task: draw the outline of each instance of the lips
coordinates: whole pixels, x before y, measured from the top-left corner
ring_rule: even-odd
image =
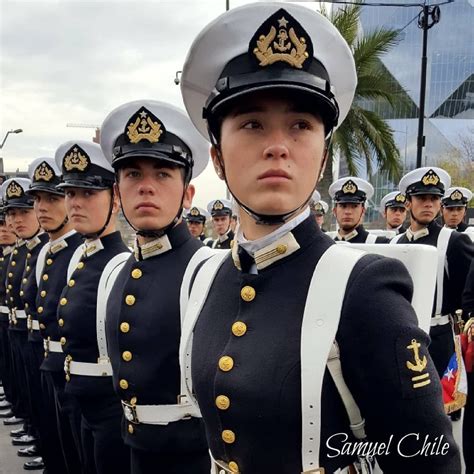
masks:
[[[259,180],[270,179],[287,179],[287,180],[291,179],[290,175],[285,171],[281,169],[270,169],[272,170],[268,170],[260,175],[258,177]]]
[[[135,209],[154,209],[158,210],[159,209],[156,205],[151,202],[142,202],[135,206]]]

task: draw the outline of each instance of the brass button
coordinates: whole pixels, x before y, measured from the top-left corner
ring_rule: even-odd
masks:
[[[44,280],[42,281],[47,281],[48,279],[48,274],[44,274],[42,278]]]
[[[16,248],[13,252],[14,255],[17,255],[18,254],[18,250]]]
[[[61,297],[60,304],[61,306],[65,306],[66,305],[68,301],[67,298],[63,297],[62,299]]]
[[[13,277],[13,273],[11,272],[9,272],[8,275],[9,278],[12,278]]]
[[[123,379],[122,378],[119,382],[119,384],[120,388],[124,390],[128,389],[129,385],[127,380]]]
[[[278,254],[282,254],[286,253],[287,249],[287,245],[283,244],[281,244],[276,247],[276,250]]]
[[[134,428],[132,424],[129,424],[128,427],[128,432],[131,434],[135,433],[134,432]]]
[[[128,333],[130,329],[130,327],[129,323],[125,322],[122,322],[120,325],[120,331],[123,333]]]
[[[50,258],[49,257],[46,261],[47,266],[48,265],[51,265],[53,262],[54,261]]]
[[[77,269],[83,269],[85,265],[84,262],[79,262],[77,265]]]
[[[66,338],[65,337],[61,337],[60,340],[61,345],[65,345],[66,341]]]
[[[130,400],[130,404],[132,405],[136,405],[137,403],[137,397],[132,397]]]
[[[219,367],[222,371],[226,372],[232,370],[233,366],[234,366],[234,362],[231,356],[224,356],[219,359]]]
[[[229,469],[234,473],[238,473],[239,472],[239,468],[237,463],[233,461],[230,461],[228,464]]]
[[[27,303],[24,304],[25,309],[28,309],[29,308],[29,304]]]
[[[232,332],[235,336],[240,337],[244,335],[247,331],[247,326],[244,322],[238,321],[232,324]]]
[[[22,283],[25,284],[27,283],[27,278],[23,278]]]
[[[41,330],[45,330],[46,328],[46,326],[42,323],[41,322],[39,326]]]
[[[16,261],[12,260],[11,263],[12,266],[16,266]]]
[[[249,286],[244,286],[241,290],[241,297],[244,301],[249,302],[250,302],[255,298],[256,294],[255,290],[253,287]]]
[[[22,290],[20,290],[19,295],[22,296],[24,295],[24,291]]]
[[[126,304],[130,306],[134,305],[136,299],[134,295],[126,295],[125,300]]]
[[[136,268],[132,270],[131,274],[132,278],[137,279],[141,278],[143,274],[141,270],[137,268]]]
[[[223,395],[220,395],[216,397],[215,403],[218,409],[219,408],[221,410],[226,410],[229,408],[230,404],[230,400],[227,396]]]
[[[11,284],[10,284],[6,287],[10,290],[13,288]]]
[[[61,317],[58,321],[58,325],[61,327],[65,326],[64,325],[64,321]]]
[[[28,264],[26,267],[26,271],[28,272],[32,269],[31,268]]]
[[[47,292],[44,290],[43,289],[40,293],[40,296],[44,298],[46,296]]]
[[[42,313],[44,309],[42,308],[44,307],[40,306],[37,308],[37,312],[40,314]]]
[[[75,284],[75,280],[71,279],[70,281],[69,279],[68,285],[69,287],[73,287]]]
[[[122,356],[123,360],[128,362],[129,361],[132,359],[132,353],[129,351],[124,351],[122,354]]]
[[[230,444],[234,443],[235,441],[235,434],[233,431],[229,430],[223,430],[222,434],[222,438],[225,443]]]
[[[26,257],[27,259],[31,258],[32,254],[31,256],[31,253],[27,253]]]
[[[6,289],[6,294],[9,294],[10,290],[8,289]]]

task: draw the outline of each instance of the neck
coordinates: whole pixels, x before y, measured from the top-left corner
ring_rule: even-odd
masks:
[[[339,228],[338,232],[343,236],[347,235],[353,232],[357,227],[357,225],[349,229],[347,229]]]
[[[157,239],[157,238],[158,237],[137,235],[137,240],[139,245],[143,245],[148,243]],[[167,235],[171,230],[177,226],[182,222],[182,218],[180,218],[176,224],[164,234]],[[200,236],[196,237],[199,238],[199,237]]]
[[[240,213],[240,227],[246,239],[250,241],[259,239],[264,237],[270,234],[284,224],[272,225],[265,225],[257,224],[255,220],[244,211],[242,210]],[[301,213],[304,211],[300,211],[297,215]]]
[[[66,225],[62,227],[59,231],[55,232],[50,232],[48,233],[50,240],[50,241],[54,241],[58,239],[64,235],[72,230],[72,225],[69,223],[66,224]]]
[[[421,224],[415,220],[413,219],[412,218],[410,225],[410,229],[412,232],[416,232],[425,228],[428,227],[429,224]]]

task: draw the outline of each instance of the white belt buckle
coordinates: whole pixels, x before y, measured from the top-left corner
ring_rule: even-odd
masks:
[[[109,358],[105,356],[102,356],[98,358],[98,362],[99,366],[102,365],[108,365],[110,364],[110,360]],[[105,368],[103,372],[102,371],[102,376],[108,376],[107,369],[109,367]]]
[[[124,412],[124,415],[127,420],[128,421],[134,424],[139,424],[140,422],[138,419],[135,405],[130,403],[123,400],[121,400],[122,407]]]

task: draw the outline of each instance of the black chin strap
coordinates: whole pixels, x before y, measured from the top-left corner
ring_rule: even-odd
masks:
[[[183,209],[183,204],[186,190],[188,186],[192,176],[192,167],[186,167],[185,170],[184,185],[180,203],[179,208],[177,213],[171,222],[164,227],[160,229],[155,229],[145,230],[136,228],[130,221],[126,215],[122,201],[121,195],[119,187],[119,181],[118,176],[116,176],[117,188],[118,195],[123,216],[128,224],[136,234],[138,236],[155,239],[159,238],[163,236],[169,232],[178,222],[182,215]],[[141,256],[141,250],[137,239],[137,246]]]
[[[43,227],[44,231],[50,234],[54,234],[62,230],[69,221],[69,219],[67,215],[66,215],[65,219],[62,222],[57,228],[53,229],[47,229]]]
[[[85,239],[96,239],[100,237],[105,230],[109,224],[112,215],[114,198],[113,200],[113,189],[111,189],[111,196],[109,208],[107,217],[105,223],[98,231],[85,234],[81,233],[81,236]]]
[[[212,146],[216,149],[218,159],[223,175],[224,180],[230,193],[238,204],[249,216],[255,220],[256,224],[261,225],[268,225],[272,226],[286,223],[300,211],[306,207],[311,200],[313,194],[319,181],[319,176],[310,194],[302,205],[286,213],[282,214],[271,215],[258,213],[240,201],[230,187],[226,175],[224,163],[219,146],[208,124],[208,132]],[[328,150],[332,139],[333,131],[331,130],[326,141],[326,150]]]
[[[37,230],[35,232],[31,237],[24,238],[25,241],[28,241],[34,238],[40,233],[41,229],[40,225]]]

